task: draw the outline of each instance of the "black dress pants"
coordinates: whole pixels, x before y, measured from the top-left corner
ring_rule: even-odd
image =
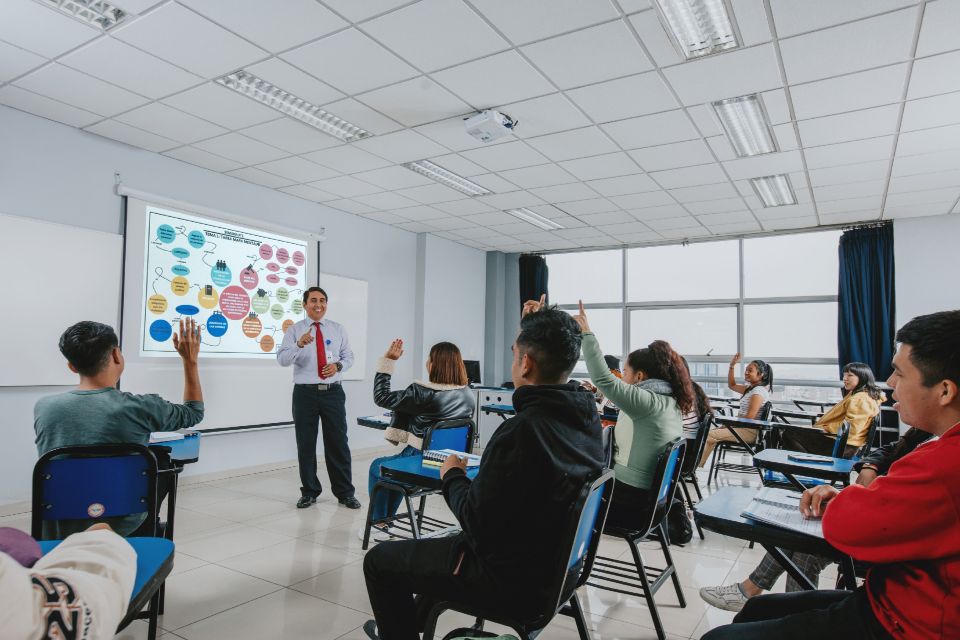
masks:
[[[317,458],[316,449],[319,429],[322,424],[324,454],[333,495],[339,499],[354,497],[355,490],[352,483],[351,458],[348,442],[344,392],[341,384],[335,384],[322,391],[315,385],[294,385],[292,411],[294,420],[302,495],[316,498],[322,493],[322,486],[317,475]]]
[[[873,613],[864,588],[852,591],[819,590],[757,596],[749,599],[732,624],[714,629],[703,636],[701,640],[808,640],[812,638],[819,640],[892,640],[890,636],[877,620]]]

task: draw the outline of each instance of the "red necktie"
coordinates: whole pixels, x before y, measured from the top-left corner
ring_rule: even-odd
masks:
[[[324,340],[323,335],[321,331],[319,322],[314,322],[313,325],[316,329],[315,341],[317,353],[317,358],[318,374],[321,379],[324,379],[323,370],[327,363]]]

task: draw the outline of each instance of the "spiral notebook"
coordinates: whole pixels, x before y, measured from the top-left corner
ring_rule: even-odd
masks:
[[[440,467],[449,455],[456,455],[467,458],[467,467],[477,467],[480,463],[480,456],[450,449],[442,449],[438,450],[428,450],[423,452],[423,465]]]

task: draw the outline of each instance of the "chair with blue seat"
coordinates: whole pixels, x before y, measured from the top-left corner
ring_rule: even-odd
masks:
[[[368,507],[362,549],[367,550],[372,526],[382,524],[391,525],[391,535],[400,538],[420,539],[424,532],[430,533],[449,529],[453,524],[425,515],[426,498],[440,491],[403,483],[381,477],[371,491]],[[422,447],[422,451],[445,449],[472,453],[475,440],[476,426],[473,420],[468,418],[458,418],[439,421],[430,427],[424,435]],[[393,491],[401,494],[406,507],[406,513],[401,512],[378,519],[373,518],[374,497],[381,491]],[[412,501],[419,497],[419,506],[415,509]]]
[[[788,488],[792,489],[797,488],[787,478],[784,474],[770,469],[763,469],[761,474],[762,482],[764,486]],[[850,426],[848,422],[843,421],[838,429],[832,451],[831,456],[837,458],[842,458],[844,453],[849,434]],[[803,476],[796,476],[797,481],[809,488],[815,486],[826,484],[832,484],[828,481],[823,479]]]
[[[649,521],[643,529],[633,530],[607,525],[603,534],[617,537],[626,541],[632,553],[633,562],[601,556],[596,558],[590,580],[585,584],[601,589],[645,599],[659,639],[664,640],[666,636],[658,613],[654,596],[668,579],[672,580],[680,606],[687,607],[669,547],[666,520],[681,475],[684,452],[687,442],[683,437],[666,445],[659,454],[651,488],[656,487],[656,491],[649,491],[650,499],[647,505],[637,505],[638,509],[643,507],[649,515]],[[644,563],[638,544],[645,540],[655,540],[660,543],[665,562],[664,568],[649,567]]]
[[[728,453],[751,454],[749,450],[737,441],[725,441],[718,442],[712,453],[711,464],[707,482],[708,486],[712,480],[716,483],[719,471],[724,470],[737,473],[755,474],[756,470],[753,466],[737,463],[726,462],[725,458]],[[772,402],[768,401],[761,406],[756,419],[766,421],[770,419],[773,407]],[[754,443],[754,451],[760,451],[765,447],[764,432],[757,428],[758,433]]]
[[[710,430],[713,425],[713,414],[707,413],[700,422],[696,438],[687,442],[682,465],[679,486],[684,496],[687,507],[691,510],[695,507],[687,484],[692,484],[698,500],[702,500],[702,494],[696,473],[698,463],[703,453]],[[705,539],[700,525],[696,524],[697,531],[701,539]]]
[[[585,482],[576,500],[571,505],[567,522],[557,534],[562,542],[553,575],[541,577],[550,584],[549,595],[540,608],[521,619],[467,603],[444,601],[436,603],[429,612],[422,637],[426,640],[434,640],[439,615],[446,611],[455,611],[477,618],[476,630],[481,630],[485,621],[510,627],[516,632],[521,640],[534,640],[557,614],[573,616],[581,640],[590,639],[590,631],[577,592],[589,579],[604,525],[614,482],[614,472],[608,468]],[[461,630],[468,633],[475,630]]]

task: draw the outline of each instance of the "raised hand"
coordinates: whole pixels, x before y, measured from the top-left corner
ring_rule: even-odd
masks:
[[[179,332],[173,333],[173,344],[175,349],[184,361],[196,364],[200,347],[200,328],[192,317],[185,320],[181,318],[179,325]]]
[[[394,340],[393,340],[390,346],[385,353],[385,358],[392,360],[398,360],[403,354],[403,340],[399,338]]]
[[[583,304],[581,299],[579,302],[579,310],[578,314],[572,316],[579,326],[582,333],[591,332],[591,331]]]
[[[741,359],[741,355],[738,351],[733,357],[730,362],[730,366],[733,367],[737,365],[740,361]]]
[[[311,334],[309,328],[308,331],[301,336],[297,341],[298,347],[302,348],[307,345],[315,341],[313,334]]]
[[[546,294],[542,294],[539,301],[529,300],[524,303],[520,317],[524,317],[530,313],[538,312],[545,306]]]

